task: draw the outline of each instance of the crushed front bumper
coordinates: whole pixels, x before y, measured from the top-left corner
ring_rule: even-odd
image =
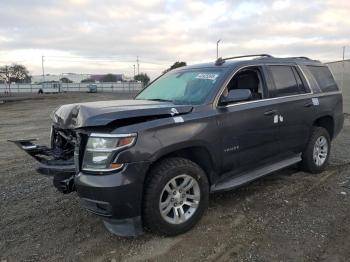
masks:
[[[66,194],[71,192],[75,190],[74,185],[74,176],[76,172],[76,168],[74,163],[74,159],[64,160],[58,159],[56,153],[51,149],[46,146],[37,145],[32,142],[37,139],[26,139],[24,140],[8,140],[11,142],[15,143],[18,147],[24,151],[32,157],[37,161],[37,166],[36,168],[37,172],[44,175],[53,176],[53,183],[56,188],[62,193]]]
[[[38,162],[37,171],[42,174],[53,176],[54,186],[61,192],[65,194],[76,190],[81,200],[81,205],[87,210],[103,218],[103,221],[107,229],[114,234],[124,236],[135,236],[143,233],[142,220],[142,203],[144,178],[151,162],[138,162],[125,164],[124,169],[104,174],[99,174],[85,173],[81,171],[76,174],[77,169],[73,159],[69,160],[63,160],[57,159],[55,152],[51,149],[45,146],[33,144],[36,139],[27,139],[25,140],[10,140],[14,143]]]
[[[141,218],[142,212],[142,202],[144,179],[149,166],[151,162],[138,162],[136,163],[128,163],[122,170],[108,174],[102,175],[86,174],[81,172],[75,176],[75,185],[77,192],[81,199],[82,206],[91,212],[102,217],[105,225],[108,230],[116,235],[131,236],[142,234],[142,222]]]
[[[74,159],[68,160],[62,160],[56,159],[54,151],[46,146],[38,145],[31,143],[37,139],[27,139],[25,140],[8,140],[14,143],[21,149],[35,159],[38,163],[37,171],[41,174],[48,175],[54,175],[58,174],[67,173],[74,174],[75,170]]]

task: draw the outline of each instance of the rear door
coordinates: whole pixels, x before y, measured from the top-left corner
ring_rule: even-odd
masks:
[[[306,81],[297,65],[293,64],[287,64],[283,65],[268,65],[267,67],[272,85],[269,86],[269,90],[270,96],[278,101],[278,127],[279,125],[278,139],[281,153],[290,154],[300,153],[304,148],[310,135],[309,133],[311,124],[312,108],[316,102],[310,98],[309,94],[311,93]]]

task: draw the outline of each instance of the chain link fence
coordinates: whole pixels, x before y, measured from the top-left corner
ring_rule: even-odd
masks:
[[[59,92],[88,92],[91,85],[96,85],[97,89],[97,92],[110,92],[131,93],[140,91],[143,87],[142,83],[134,82],[112,82],[108,83],[104,82],[105,83],[93,83],[95,84],[87,83],[60,83],[60,88],[52,88],[53,93]],[[0,97],[8,96],[13,95],[35,94],[39,93],[39,90],[44,89],[50,91],[50,89],[46,83],[45,87],[41,84],[10,84],[10,90],[6,84],[0,84]]]

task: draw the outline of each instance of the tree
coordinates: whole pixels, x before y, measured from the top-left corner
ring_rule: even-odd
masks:
[[[13,64],[12,67],[12,71],[11,82],[20,83],[26,83],[31,82],[31,77],[29,74],[29,72],[25,66],[17,64]]]
[[[62,77],[60,80],[60,82],[65,83],[71,83],[74,82],[66,77]]]
[[[101,80],[103,82],[117,82],[117,76],[112,74],[107,74],[103,76]]]
[[[29,73],[29,72],[25,66],[18,64],[13,64],[10,66],[7,65],[0,67],[0,81],[2,81],[7,85],[8,91],[10,94],[11,92],[11,83],[15,82],[16,83],[20,83],[29,82],[31,81],[31,77]]]
[[[145,87],[148,83],[149,83],[150,79],[148,75],[145,73],[141,73],[137,75],[135,75],[134,80],[139,81],[141,81]]]
[[[90,78],[86,78],[86,79],[81,80],[81,83],[95,83],[95,80]]]
[[[163,75],[164,74],[176,68],[182,67],[187,65],[187,63],[183,61],[181,62],[178,61],[176,62],[169,68],[163,71]]]

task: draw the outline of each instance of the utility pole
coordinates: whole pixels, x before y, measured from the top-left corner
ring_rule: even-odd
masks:
[[[42,72],[43,78],[43,82],[45,82],[45,78],[44,67],[44,56],[42,56]]]
[[[137,55],[137,61],[136,59],[137,65],[137,73],[139,76],[139,58]]]
[[[218,60],[219,55],[218,57],[218,51],[219,43],[221,40],[220,38],[216,43],[216,57]]]
[[[342,90],[344,86],[344,79],[345,63],[345,56],[346,46],[343,46],[342,61],[342,77],[341,86]]]
[[[135,79],[135,63],[133,66],[133,71],[134,69],[133,73],[134,71],[133,75]]]

